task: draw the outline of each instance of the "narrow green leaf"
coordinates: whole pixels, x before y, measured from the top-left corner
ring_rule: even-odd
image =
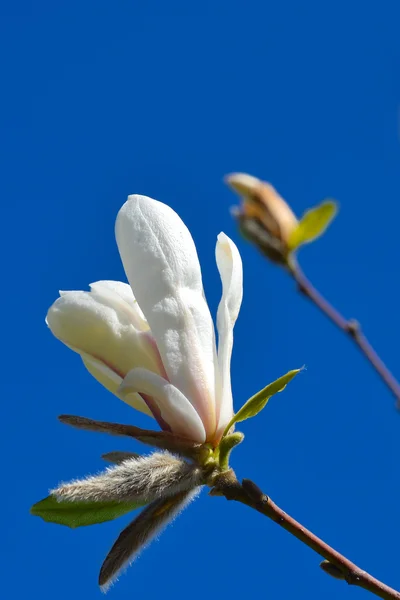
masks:
[[[337,213],[337,203],[332,200],[326,200],[316,207],[306,211],[295,230],[291,234],[288,241],[289,250],[293,251],[298,248],[303,244],[311,242],[322,235]]]
[[[223,436],[225,436],[234,424],[255,416],[264,408],[271,397],[277,393],[283,391],[287,384],[299,373],[301,369],[298,369],[290,371],[267,386],[252,397],[250,398],[234,416],[226,428]]]
[[[31,506],[30,514],[41,517],[44,521],[67,526],[73,528],[97,524],[115,519],[144,505],[142,504],[133,502],[127,503],[121,503],[113,501],[103,502],[80,502],[58,501],[55,496],[51,495]]]

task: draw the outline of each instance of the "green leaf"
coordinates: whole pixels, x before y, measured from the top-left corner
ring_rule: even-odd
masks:
[[[322,235],[335,216],[338,210],[337,203],[332,200],[326,200],[316,207],[306,211],[295,230],[293,230],[289,238],[288,243],[289,250],[292,251],[298,248],[302,245],[313,241],[317,238]]]
[[[226,428],[223,436],[225,436],[234,424],[255,416],[264,408],[271,397],[277,393],[283,391],[287,384],[299,373],[301,369],[298,369],[290,371],[267,386],[252,397],[250,398],[234,416]]]
[[[143,504],[133,502],[127,503],[120,503],[115,501],[99,502],[82,502],[58,501],[55,496],[51,495],[31,506],[30,514],[43,518],[44,521],[59,524],[74,528],[91,525],[113,520],[144,505]]]

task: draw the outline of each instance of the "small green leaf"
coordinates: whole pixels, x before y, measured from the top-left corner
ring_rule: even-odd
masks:
[[[104,502],[82,502],[58,501],[55,496],[51,495],[31,506],[30,514],[43,518],[44,521],[67,526],[73,528],[97,524],[115,519],[144,505],[142,504],[133,502],[127,503],[121,503],[113,501]]]
[[[298,248],[303,244],[311,242],[322,235],[337,213],[337,203],[332,200],[326,200],[316,207],[306,211],[295,230],[293,230],[289,238],[288,243],[289,250],[292,251]]]
[[[290,371],[267,386],[256,394],[245,403],[232,419],[226,428],[223,436],[225,436],[234,424],[255,416],[264,408],[270,398],[277,393],[283,391],[287,384],[299,373],[301,369],[298,369]]]

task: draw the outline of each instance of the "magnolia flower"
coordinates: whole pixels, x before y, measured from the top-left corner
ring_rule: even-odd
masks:
[[[168,206],[145,196],[131,195],[118,213],[115,229],[117,244],[129,284],[113,281],[100,281],[90,285],[90,292],[80,291],[60,292],[60,296],[48,311],[47,324],[55,336],[80,355],[88,371],[109,390],[136,409],[154,417],[162,429],[199,443],[209,442],[216,446],[233,414],[230,369],[234,327],[242,300],[242,267],[240,255],[234,243],[223,233],[219,234],[216,246],[216,262],[221,277],[223,290],[217,314],[218,352],[216,346],[213,321],[204,295],[200,267],[195,246],[189,231],[176,213]]]

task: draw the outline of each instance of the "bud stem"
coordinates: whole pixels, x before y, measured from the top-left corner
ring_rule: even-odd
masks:
[[[400,593],[372,576],[345,557],[290,516],[279,507],[251,481],[246,479],[240,484],[231,470],[218,477],[210,495],[222,495],[228,500],[233,500],[245,504],[269,518],[286,530],[325,559],[323,569],[338,578],[338,573],[350,585],[358,586],[385,600],[400,600]],[[330,569],[326,567],[326,563],[330,565]]]
[[[362,353],[367,359],[386,385],[396,398],[396,408],[400,411],[400,385],[362,332],[360,324],[354,319],[348,320],[329,303],[311,283],[307,278],[300,267],[295,257],[291,256],[288,262],[287,266],[290,273],[297,284],[299,291],[311,301],[313,302],[315,306],[342,331],[351,338]]]

